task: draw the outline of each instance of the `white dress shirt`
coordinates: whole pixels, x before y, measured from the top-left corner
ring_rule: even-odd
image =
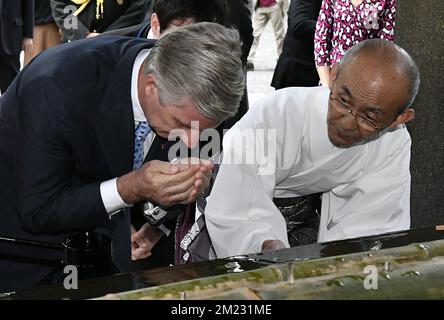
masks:
[[[379,139],[345,148],[335,147],[329,140],[327,130],[327,118],[329,89],[321,87],[309,88],[290,88],[279,90],[262,100],[245,115],[224,137],[224,158],[205,209],[207,227],[218,258],[261,251],[263,241],[276,238],[289,247],[285,220],[271,199],[306,195],[323,192],[318,242],[323,242],[377,234],[408,229],[410,225],[410,175],[409,168],[411,139],[404,125],[382,132]],[[265,157],[255,159],[252,164],[236,164],[247,156],[247,148],[255,145],[254,133],[244,133],[250,129],[268,129],[275,129],[275,145],[268,143],[268,158],[271,169],[263,170]]]

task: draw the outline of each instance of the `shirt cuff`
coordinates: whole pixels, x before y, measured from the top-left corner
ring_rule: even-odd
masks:
[[[124,208],[133,206],[124,202],[118,192],[117,185],[117,178],[116,178],[100,183],[100,190],[102,201],[107,212],[110,218],[115,213]]]

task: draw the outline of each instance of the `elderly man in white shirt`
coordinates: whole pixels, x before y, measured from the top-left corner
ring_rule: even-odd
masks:
[[[382,40],[367,40],[353,47],[332,70],[333,77],[329,88],[289,88],[277,91],[257,104],[244,117],[224,138],[224,158],[205,209],[205,217],[209,234],[218,257],[223,257],[289,247],[286,221],[273,202],[273,198],[286,198],[323,192],[318,241],[323,242],[378,234],[408,229],[410,225],[410,136],[404,124],[414,118],[415,112],[410,107],[417,93],[420,79],[416,64],[406,52],[395,44]]]

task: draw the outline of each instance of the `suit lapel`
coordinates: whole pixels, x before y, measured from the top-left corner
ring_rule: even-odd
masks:
[[[130,48],[114,71],[108,83],[106,92],[101,104],[100,109],[104,119],[96,128],[96,132],[112,174],[115,178],[131,171],[133,166],[135,130],[134,125],[134,118],[131,97],[131,80],[133,65],[136,57],[142,49],[151,47],[154,42],[146,42]]]

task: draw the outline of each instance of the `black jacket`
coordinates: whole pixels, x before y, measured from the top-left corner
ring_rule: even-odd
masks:
[[[50,0],[35,0],[35,20],[34,24],[36,25],[40,25],[49,23],[54,22],[51,9]]]
[[[71,0],[50,0],[53,14],[56,23],[62,31],[62,41],[75,40],[83,39],[87,33],[94,32],[102,33],[106,31],[127,27],[141,23],[144,19],[146,14],[147,4],[147,0],[123,0],[120,5],[118,0],[104,1],[104,9],[103,18],[96,19],[96,0],[91,1],[78,16],[78,28],[65,28],[65,21],[66,18],[71,19],[73,11],[65,10],[66,6],[80,7],[80,5],[75,5]]]
[[[227,17],[226,26],[231,27],[238,28],[242,43],[242,59],[243,65],[246,65],[247,58],[253,41],[253,31],[251,17],[251,13],[249,8],[249,4],[248,0],[227,0],[228,12]]]
[[[33,38],[34,14],[34,1],[26,0],[0,0],[0,39],[4,52],[9,55],[18,55],[22,49],[22,38]]]
[[[322,0],[292,0],[288,12],[288,29],[284,40],[283,51],[279,58],[273,77],[272,86],[278,89],[293,86],[314,86],[318,85],[319,80],[314,61],[314,34],[318,15],[322,4]]]
[[[142,49],[152,47],[154,41],[111,36],[104,36],[93,39],[77,41],[47,50],[37,57],[20,73],[0,100],[0,220],[0,235],[50,242],[60,242],[69,232],[84,231],[99,228],[113,238],[114,262],[124,271],[130,262],[129,216],[124,214],[115,214],[111,223],[102,202],[99,183],[132,171],[134,144],[134,120],[130,93],[132,68],[136,56]],[[34,285],[55,267],[49,262],[60,258],[60,253],[42,249],[13,248],[0,244],[0,291],[26,288]],[[27,263],[15,255],[38,259]]]
[[[242,43],[242,61],[245,77],[245,84],[247,81],[246,63],[253,40],[253,31],[251,19],[251,12],[249,8],[249,0],[227,0],[228,12],[226,22],[226,26],[238,29]],[[223,122],[219,129],[228,129],[230,128],[245,115],[249,108],[247,86],[245,85],[244,93],[241,100],[237,114],[233,117],[228,119]]]

